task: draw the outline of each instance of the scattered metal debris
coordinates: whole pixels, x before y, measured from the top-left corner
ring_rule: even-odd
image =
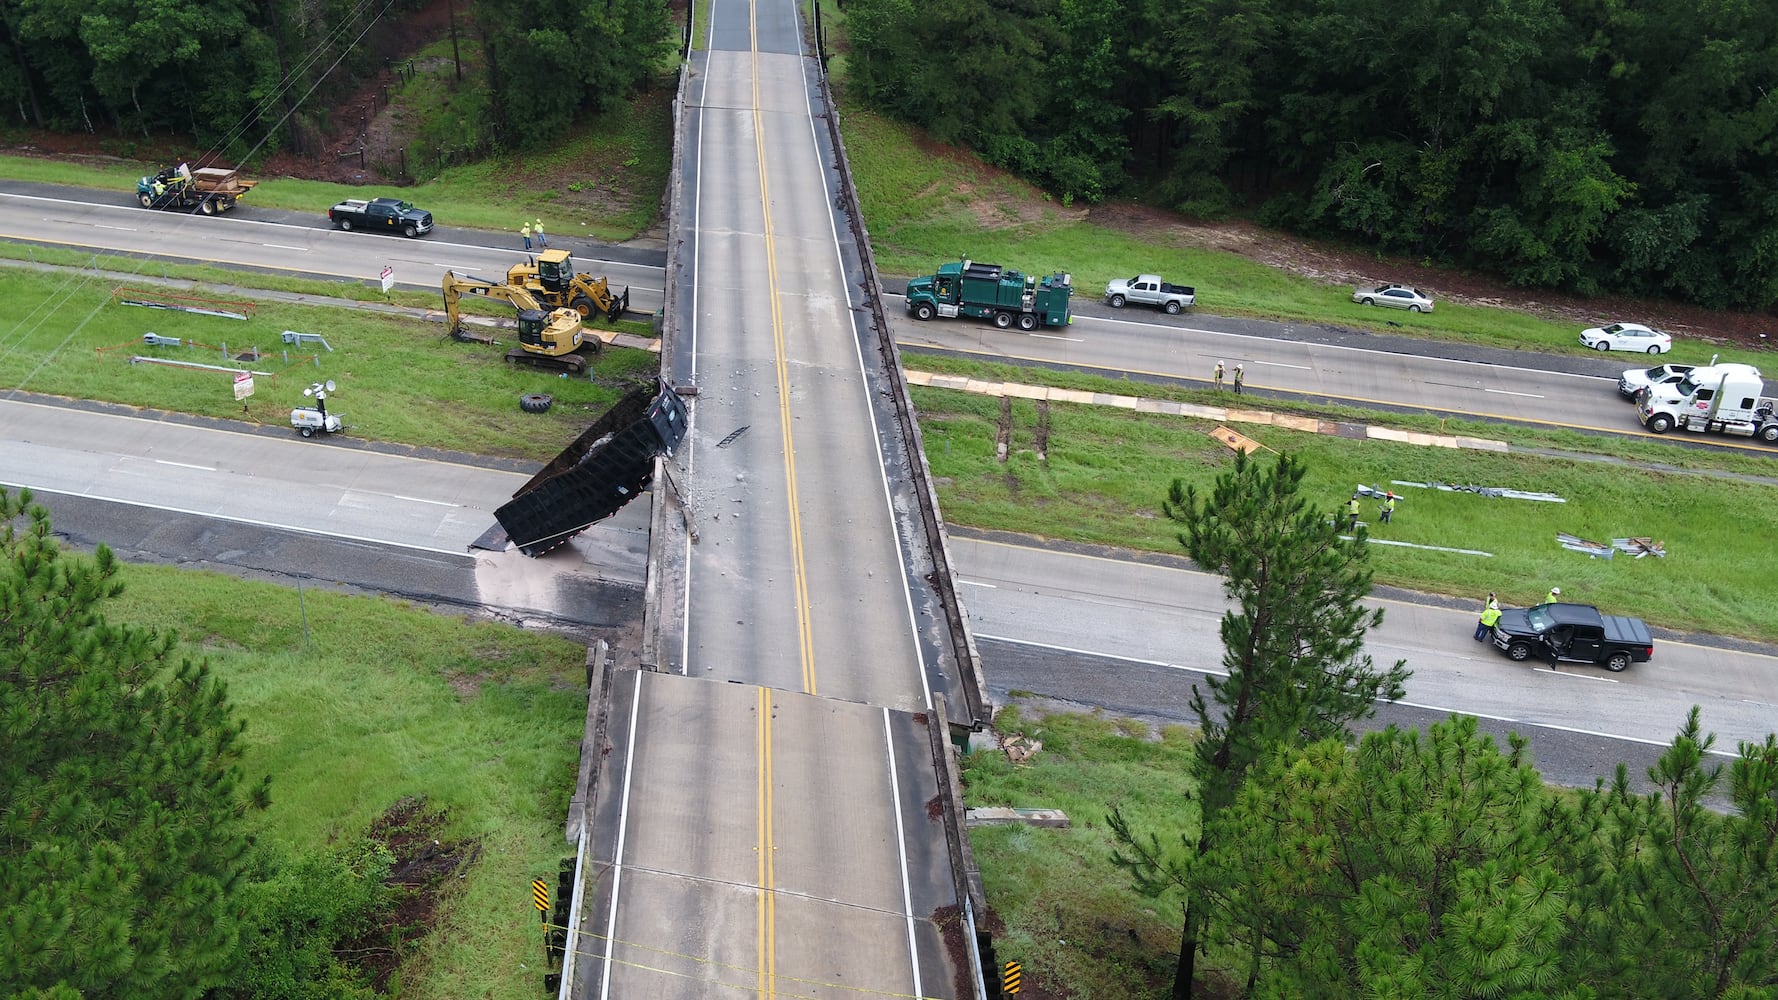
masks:
[[[729,433],[714,446],[717,448],[724,448],[742,436],[750,427],[750,425],[743,425]]]
[[[1355,493],[1362,497],[1377,499],[1382,499],[1388,496],[1392,496],[1399,501],[1402,497],[1380,488],[1361,484],[1355,487]]]
[[[1494,554],[1486,551],[1461,548],[1426,545],[1386,539],[1381,539],[1373,535],[1367,539],[1369,545],[1380,545],[1402,547],[1433,551],[1492,558]],[[1341,536],[1348,539],[1352,536]]]
[[[1218,426],[1209,434],[1229,449],[1251,454],[1260,449],[1276,452],[1272,449],[1225,426]]]
[[[162,291],[155,291],[121,286],[113,290],[113,296],[120,304],[185,312],[195,314],[243,320],[249,319],[255,312],[256,304],[250,301],[224,300],[180,295]]]
[[[182,346],[186,343],[182,338],[160,335],[153,332],[148,332],[143,335],[143,343],[148,346],[158,346],[177,347]]]
[[[1434,489],[1446,492],[1468,492],[1491,498],[1500,498],[1559,503],[1565,503],[1566,499],[1553,493],[1524,491],[1512,489],[1467,485],[1446,484],[1439,482],[1428,482],[1400,481],[1392,481],[1392,485],[1410,486],[1415,488]]]
[[[1644,537],[1614,538],[1613,545],[1616,550],[1630,554],[1639,559],[1651,555],[1662,558],[1666,555],[1664,542]]]
[[[1568,550],[1586,554],[1593,558],[1602,558],[1608,560],[1614,557],[1616,550],[1610,545],[1591,541],[1568,534],[1558,532],[1556,538],[1559,545]]]
[[[1002,736],[1001,746],[1010,762],[1016,764],[1022,763],[1028,760],[1042,749],[1042,741],[1034,739],[1021,735]]]
[[[330,352],[334,350],[326,340],[323,335],[302,333],[295,331],[286,330],[282,332],[282,343],[300,345],[306,342],[315,342],[320,344]]]

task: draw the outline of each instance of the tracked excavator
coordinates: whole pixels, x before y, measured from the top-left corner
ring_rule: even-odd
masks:
[[[506,361],[577,374],[586,371],[586,354],[594,353],[615,337],[615,333],[585,329],[578,310],[566,307],[548,310],[522,285],[495,282],[447,271],[442,281],[443,300],[451,334],[458,339],[491,342],[491,338],[480,337],[464,330],[459,301],[464,294],[479,295],[508,302],[517,312],[519,344],[506,353]]]
[[[533,262],[515,264],[507,271],[507,284],[524,287],[536,300],[553,308],[573,308],[584,320],[602,314],[615,321],[628,310],[629,294],[627,287],[614,293],[606,277],[576,272],[571,254],[564,249],[548,249],[539,253]]]

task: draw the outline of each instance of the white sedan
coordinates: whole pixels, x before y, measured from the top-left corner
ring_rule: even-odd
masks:
[[[1601,351],[1619,350],[1656,355],[1670,352],[1672,345],[1671,336],[1640,324],[1628,323],[1615,323],[1608,326],[1584,330],[1580,335],[1580,343],[1584,346]]]

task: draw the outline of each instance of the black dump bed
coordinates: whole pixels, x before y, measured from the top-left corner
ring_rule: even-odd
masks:
[[[511,540],[528,556],[549,550],[595,522],[611,516],[650,485],[656,456],[671,453],[684,436],[687,414],[683,400],[669,387],[638,389],[622,399],[497,510],[495,516]]]

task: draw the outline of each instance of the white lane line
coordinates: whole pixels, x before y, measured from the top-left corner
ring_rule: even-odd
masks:
[[[915,920],[911,906],[911,890],[909,882],[907,852],[893,742],[889,709],[885,706],[882,710],[888,771],[891,784],[891,810],[895,817],[898,858],[902,888],[903,904],[912,975],[913,997],[924,997],[915,932]]]
[[[1285,368],[1308,371],[1314,370],[1312,365],[1303,365],[1275,362],[1255,360],[1247,360],[1247,363],[1255,365],[1256,367],[1263,366],[1268,367]]]
[[[266,243],[261,245],[268,248],[286,250],[306,253],[310,252],[310,248],[304,247]]]
[[[985,582],[958,578],[957,582],[964,585],[979,587],[987,589],[999,589],[998,585]]]
[[[138,229],[131,227],[114,226],[99,224],[95,224],[92,228],[102,229],[125,232],[138,232]]]
[[[1079,343],[1084,342],[1083,338],[1068,337],[1033,333],[1028,335],[1034,339],[1044,339]]]
[[[55,488],[32,487],[34,491],[141,508],[199,517],[319,537],[366,543],[448,556],[473,561],[473,557],[461,550],[453,550],[338,532],[317,530],[280,523],[220,514],[210,511],[202,511],[115,497]],[[16,488],[28,484],[10,483]]]
[[[1489,388],[1485,388],[1481,391],[1488,393],[1529,398],[1540,399],[1547,398],[1542,394],[1521,392]]]
[[[171,466],[201,471],[212,472],[218,471],[215,467],[210,467],[174,461],[155,459],[156,464]]]
[[[615,924],[618,908],[632,779],[634,768],[636,737],[643,671],[637,671],[630,717],[626,751],[625,770],[618,822],[618,836],[612,864],[612,879],[611,902],[605,936],[605,950],[601,981],[601,997],[609,997],[613,946],[615,939]]]

